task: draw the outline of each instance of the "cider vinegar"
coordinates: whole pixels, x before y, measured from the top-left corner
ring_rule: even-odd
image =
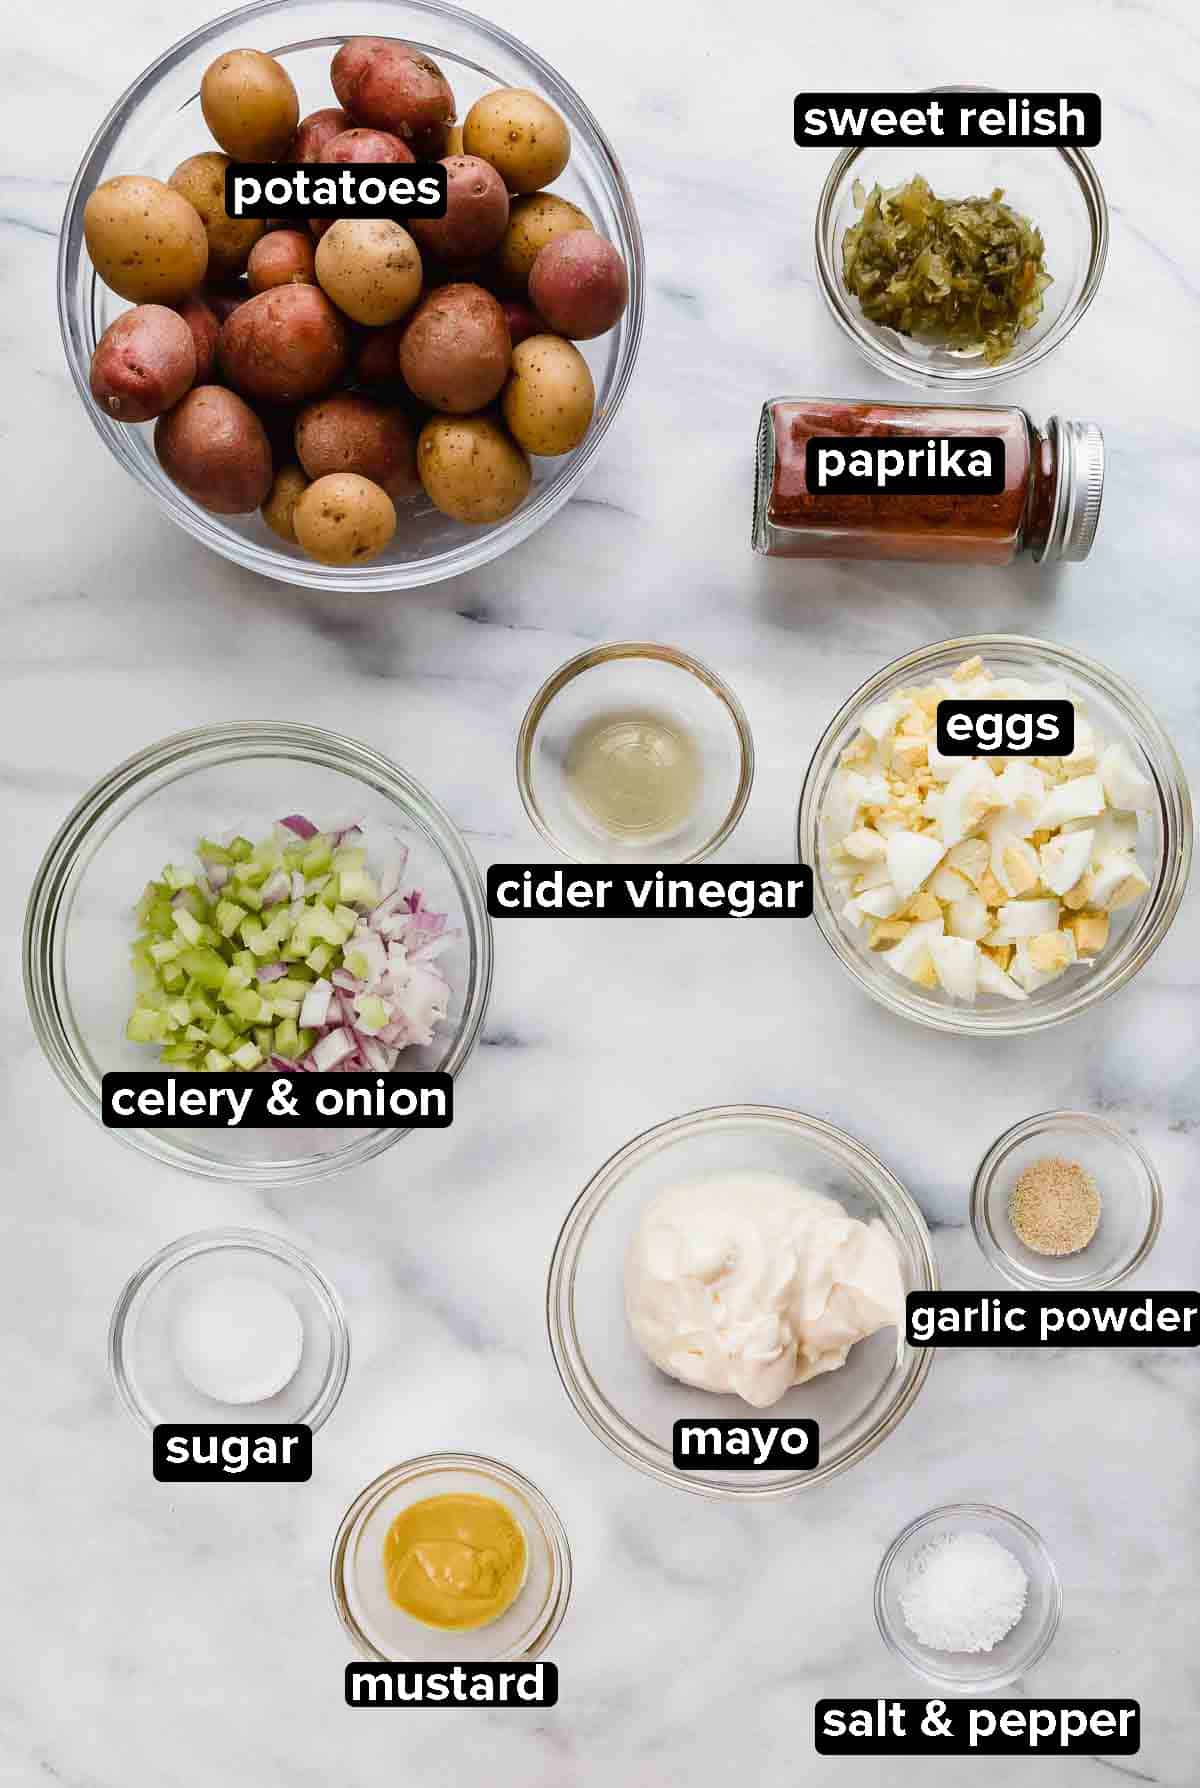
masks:
[[[692,815],[700,785],[700,760],[694,741],[674,720],[649,710],[629,710],[598,714],[581,727],[569,744],[564,765],[567,788],[576,804],[592,823],[617,840],[647,842],[676,833]]]

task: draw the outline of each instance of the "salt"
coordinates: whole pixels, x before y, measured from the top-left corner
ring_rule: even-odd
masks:
[[[989,1652],[1015,1627],[1025,1607],[1029,1580],[1020,1562],[990,1535],[969,1531],[938,1535],[915,1555],[899,1600],[905,1623],[918,1641],[933,1650],[963,1653]]]

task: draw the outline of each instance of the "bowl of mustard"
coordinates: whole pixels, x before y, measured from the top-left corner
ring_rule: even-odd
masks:
[[[549,1643],[564,1617],[571,1589],[571,1554],[560,1518],[536,1486],[507,1465],[478,1455],[444,1453],[420,1457],[388,1469],[364,1488],[347,1511],[338,1530],[331,1559],[331,1586],[336,1610],[359,1655],[380,1662],[470,1662],[536,1658]]]

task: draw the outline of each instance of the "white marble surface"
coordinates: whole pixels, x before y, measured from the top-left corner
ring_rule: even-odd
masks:
[[[67,380],[52,307],[54,242],[67,182],[96,121],[137,69],[206,13],[196,0],[122,0],[99,16],[68,0],[9,10],[0,195],[0,334],[5,362],[1,771],[13,863],[3,883],[3,1118],[8,1162],[0,1259],[3,1423],[0,1780],[75,1788],[496,1783],[503,1788],[721,1788],[727,1781],[920,1784],[1195,1782],[1200,1638],[1196,1362],[1193,1353],[943,1352],[915,1411],[871,1460],[823,1491],[759,1510],[712,1506],[637,1478],[591,1439],[561,1394],[544,1337],[544,1267],[565,1208],[606,1153],[644,1126],[693,1106],[739,1099],[795,1104],[847,1126],[877,1150],[921,1199],[950,1285],[989,1283],[965,1219],[970,1171],[1001,1127],[1052,1102],[1102,1109],[1138,1134],[1166,1177],[1167,1225],[1142,1285],[1196,1284],[1197,913],[1194,899],[1139,982],[1084,1022],[1011,1047],[968,1046],[891,1022],[844,979],[813,927],[760,921],[731,934],[659,922],[503,926],[495,998],[450,1133],[409,1140],[358,1175],[269,1199],[168,1174],[122,1148],[71,1106],[39,1054],[20,1000],[17,942],[27,884],[53,828],[95,775],[147,741],[187,725],[255,715],[302,716],[370,739],[435,789],[484,861],[533,852],[509,766],[515,724],[541,676],[582,644],[636,632],[678,642],[719,666],[750,710],[760,776],[735,846],[739,857],[786,858],[799,779],[833,702],[895,653],[954,632],[997,627],[1044,633],[1107,658],[1153,699],[1196,776],[1198,663],[1195,349],[1200,283],[1194,236],[1196,20],[1185,0],[796,5],[734,9],[706,0],[586,9],[511,0],[503,20],[578,84],[611,131],[640,202],[651,262],[646,344],[633,392],[580,496],[534,542],[466,581],[354,610],[243,576],[171,529],[103,452]],[[1110,266],[1094,311],[1051,363],[1010,391],[1033,411],[1098,417],[1112,453],[1102,537],[1090,563],[1058,574],[767,566],[747,551],[751,442],[759,401],[774,390],[887,395],[828,322],[813,279],[810,218],[826,157],[789,146],[791,96],[798,87],[890,88],[959,80],[1103,92],[1107,136],[1096,157],[1114,207]],[[325,1586],[328,1545],[349,1497],[387,1463],[440,1446],[492,1452],[531,1474],[561,1510],[575,1552],[575,1598],[552,1654],[562,1670],[562,1705],[549,1714],[354,1716],[340,1704],[346,1646]],[[271,1228],[311,1250],[341,1286],[355,1335],[352,1377],[303,1489],[161,1488],[107,1378],[104,1335],[113,1298],[134,1265],[180,1232],[226,1222]],[[1043,1531],[1064,1575],[1065,1615],[1057,1643],[1028,1685],[1041,1693],[1142,1698],[1141,1756],[1064,1762],[823,1762],[811,1749],[816,1696],[920,1692],[876,1638],[869,1592],[881,1548],[924,1507],[965,1496],[1012,1505]]]

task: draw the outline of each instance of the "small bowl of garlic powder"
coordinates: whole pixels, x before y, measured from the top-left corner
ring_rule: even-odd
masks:
[[[990,1263],[1011,1285],[1036,1290],[1097,1289],[1119,1285],[1145,1261],[1159,1233],[1162,1210],[1162,1186],[1155,1168],[1136,1141],[1109,1120],[1086,1112],[1058,1110],[1035,1115],[1010,1128],[990,1146],[975,1175],[971,1199],[971,1218],[977,1241]]]
[[[964,1503],[937,1508],[913,1520],[894,1540],[882,1559],[875,1585],[875,1610],[880,1633],[889,1649],[915,1673],[943,1691],[963,1695],[990,1694],[1020,1679],[1045,1654],[1057,1631],[1062,1605],[1061,1585],[1052,1559],[1040,1535],[1021,1517],[988,1504]]]

